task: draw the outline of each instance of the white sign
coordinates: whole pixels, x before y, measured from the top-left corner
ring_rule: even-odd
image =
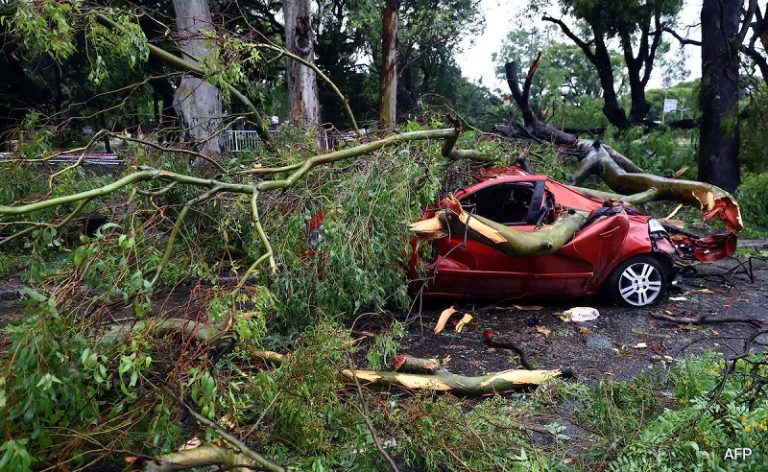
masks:
[[[664,101],[663,112],[665,113],[673,111],[676,111],[678,106],[678,100],[676,99],[665,99]]]

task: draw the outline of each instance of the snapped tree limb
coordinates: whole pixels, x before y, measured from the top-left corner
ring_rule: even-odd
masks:
[[[166,454],[153,458],[146,458],[134,459],[134,467],[138,467],[142,472],[168,472],[210,466],[225,466],[234,471],[245,471],[257,469],[258,464],[244,454],[223,446],[216,446],[208,445]]]
[[[468,238],[495,248],[509,255],[516,256],[536,256],[555,252],[572,239],[587,219],[587,215],[580,212],[569,212],[562,215],[552,225],[546,225],[535,231],[520,231],[480,216],[468,213],[461,206],[460,202],[450,195],[447,200],[448,207],[436,212],[434,216],[411,224],[411,230],[420,237],[427,239],[438,239],[450,234],[464,235]]]
[[[596,142],[584,140],[579,142],[579,147],[585,155],[573,177],[574,182],[577,186],[590,174],[597,173],[612,190],[622,193],[640,193],[654,189],[652,200],[669,200],[700,207],[705,219],[721,219],[729,232],[737,232],[744,228],[738,203],[729,193],[711,184],[697,181],[673,179],[650,174],[629,172],[618,163],[615,155],[620,155],[606,146]]]
[[[506,64],[507,81],[517,104],[523,114],[524,124],[496,125],[496,131],[501,134],[510,137],[550,142],[576,151],[582,158],[572,177],[573,184],[579,185],[590,175],[597,174],[613,190],[623,195],[608,195],[608,200],[616,200],[631,204],[640,204],[655,200],[671,200],[700,208],[706,220],[718,219],[724,222],[728,231],[732,233],[740,231],[743,227],[739,206],[736,200],[727,192],[714,185],[702,182],[667,178],[646,173],[629,159],[610,147],[598,142],[589,140],[580,140],[575,136],[540,122],[533,111],[528,100],[531,80],[537,69],[540,56],[537,56],[530,68],[522,91],[518,82],[517,65],[513,62]],[[602,199],[599,191],[583,192]],[[629,197],[625,194],[634,194]]]
[[[273,274],[277,269],[271,244],[261,225],[257,204],[258,192],[290,188],[316,167],[325,164],[359,157],[373,152],[386,146],[414,141],[435,139],[445,141],[442,151],[443,156],[451,158],[480,160],[485,162],[490,161],[491,157],[476,151],[456,149],[456,144],[462,128],[456,120],[450,119],[454,127],[442,129],[417,131],[396,134],[351,148],[313,156],[298,164],[269,169],[253,169],[242,174],[290,172],[286,178],[238,183],[228,181],[226,176],[220,180],[211,178],[204,178],[141,166],[135,168],[134,172],[101,187],[86,191],[19,205],[0,205],[0,217],[23,215],[45,209],[73,203],[80,203],[112,194],[123,188],[136,185],[142,182],[157,180],[170,184],[188,185],[203,188],[208,190],[186,202],[178,216],[167,242],[160,262],[154,271],[152,283],[157,281],[171,254],[176,237],[182,226],[186,214],[195,206],[221,193],[248,195],[251,197],[252,223],[266,251],[248,270],[246,275],[250,275],[261,262],[268,261]],[[16,233],[0,241],[0,245],[25,235],[31,232],[30,225],[24,222],[3,222],[4,224],[26,226]],[[31,223],[32,227],[39,227],[39,223]],[[61,223],[69,222],[69,218]]]
[[[411,359],[406,362],[415,370],[420,370],[424,372],[420,374],[380,371],[343,369],[338,374],[346,381],[352,383],[356,380],[364,385],[373,385],[404,388],[408,390],[421,390],[435,392],[449,392],[459,395],[481,395],[535,387],[553,378],[573,376],[572,372],[569,368],[550,370],[507,370],[479,376],[466,376],[455,374],[443,368],[432,368],[434,361],[427,359]],[[252,347],[251,352],[254,357],[273,365],[280,365],[287,361],[287,356],[270,351],[262,351]]]

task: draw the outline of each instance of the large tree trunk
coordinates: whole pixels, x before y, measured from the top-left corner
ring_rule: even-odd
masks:
[[[650,106],[646,100],[645,87],[640,77],[640,71],[638,67],[631,67],[629,71],[630,90],[631,104],[629,120],[634,125],[643,124],[646,117],[650,109]]]
[[[545,15],[542,20],[557,24],[564,34],[574,42],[583,52],[585,56],[594,66],[598,74],[603,92],[603,112],[609,122],[620,129],[627,129],[632,125],[625,112],[619,103],[615,88],[610,54],[605,41],[605,32],[595,25],[591,26],[593,40],[588,42],[581,39],[561,20]],[[594,43],[594,50],[591,48]]]
[[[738,104],[739,67],[738,39],[741,1],[704,0],[701,13],[702,27],[702,75],[700,97],[701,117],[699,163],[699,180],[714,184],[728,191],[734,191],[740,182],[738,158],[739,144]]]
[[[320,115],[317,80],[315,71],[296,61],[288,59],[287,82],[290,106],[290,122],[303,126],[314,126],[320,122]],[[314,64],[314,41],[311,23],[311,9],[309,0],[283,0],[283,7],[285,23],[286,49],[297,56],[310,63]]]
[[[200,144],[199,152],[213,160],[220,160],[224,152],[223,141],[217,133],[221,128],[223,115],[220,90],[208,82],[187,73],[182,79],[174,95],[174,107],[181,120],[184,134]],[[212,57],[211,51],[206,42],[205,36],[214,30],[209,6],[207,0],[173,0],[180,43],[187,60],[196,66],[200,66],[200,62]],[[205,165],[208,161],[196,157],[194,165]]]
[[[396,123],[397,89],[397,33],[398,11],[400,4],[400,0],[387,0],[383,14],[382,55],[382,62],[380,76],[380,104],[379,113],[381,126],[386,129],[393,129]]]

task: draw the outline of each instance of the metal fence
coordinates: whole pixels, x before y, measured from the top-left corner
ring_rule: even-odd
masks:
[[[258,134],[258,132],[253,130],[228,130],[226,133],[228,150],[233,153],[250,152],[258,150],[261,146],[262,141]]]

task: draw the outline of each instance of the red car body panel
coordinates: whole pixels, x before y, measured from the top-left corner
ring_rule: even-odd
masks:
[[[461,298],[517,298],[527,296],[586,296],[595,295],[612,270],[627,258],[642,254],[657,254],[671,268],[676,249],[666,237],[653,238],[649,235],[648,216],[632,214],[618,208],[614,213],[587,225],[559,250],[553,254],[530,257],[516,257],[508,255],[488,245],[464,238],[464,234],[455,234],[433,241],[432,254],[426,264],[426,276],[420,280],[416,278],[418,257],[414,256],[411,266],[412,290],[422,290],[426,296]],[[514,172],[493,175],[478,183],[460,190],[455,195],[462,203],[478,191],[500,185],[529,185],[532,189],[540,182],[544,182],[545,198],[552,198],[557,208],[593,211],[604,207],[603,202],[590,198],[567,186],[541,175],[530,175],[514,167]],[[517,224],[509,226],[522,231],[535,231],[536,224]],[[424,218],[433,216],[433,211],[426,211]]]

